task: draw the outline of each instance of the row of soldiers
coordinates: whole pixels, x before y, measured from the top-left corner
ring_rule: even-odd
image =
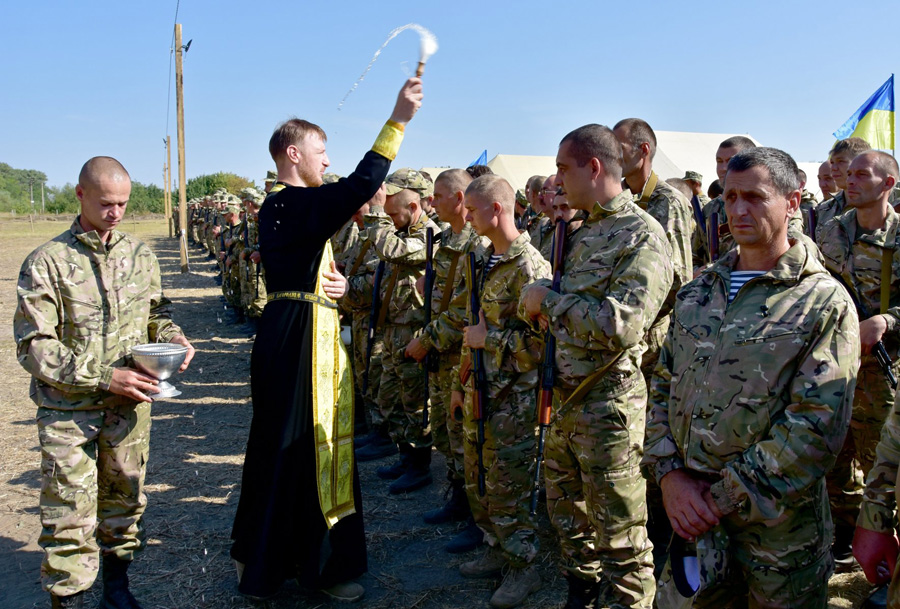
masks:
[[[804,188],[805,178],[788,155],[738,136],[723,141],[717,152],[717,175],[724,192],[704,202],[698,173],[669,183],[652,171],[657,138],[645,120],[625,119],[611,129],[592,124],[568,134],[560,144],[556,176],[533,176],[520,193],[486,168],[450,169],[435,178],[409,168],[398,169],[332,240],[335,257],[350,286],[340,305],[350,330],[358,400],[371,432],[356,439],[356,457],[363,462],[399,454],[397,461],[376,471],[397,495],[430,485],[432,446],[446,455],[451,494],[447,504],[423,515],[427,523],[469,520],[446,550],[459,553],[487,543],[487,553],[459,568],[466,577],[506,575],[490,601],[494,607],[514,607],[541,586],[533,563],[538,550],[532,495],[538,475],[538,389],[552,392],[553,415],[547,432],[544,482],[548,513],[559,535],[569,590],[567,607],[651,607],[658,576],[676,539],[690,538],[710,590],[694,599],[696,606],[727,606],[715,585],[725,576],[703,562],[724,538],[736,555],[729,574],[759,606],[823,606],[833,561],[830,510],[814,503],[825,490],[825,472],[837,529],[835,555],[847,565],[865,477],[873,468],[880,429],[895,400],[887,371],[897,376],[900,317],[898,215],[890,208],[880,226],[857,224],[856,211],[893,198],[897,168],[856,137],[836,143],[825,165],[835,186],[820,186],[829,199],[819,204]],[[700,356],[681,374],[689,376],[712,360],[729,372],[709,386],[709,413],[673,416],[659,393],[665,379],[668,395],[694,388],[668,386],[680,359],[670,343],[699,337],[722,319],[723,308],[708,312],[709,296],[691,306],[690,315],[705,310],[711,321],[696,327],[680,324],[678,311],[690,293],[719,277],[726,277],[727,308],[742,289],[752,291],[756,313],[739,317],[694,346],[698,353],[738,331],[736,359],[720,363],[713,353]],[[759,201],[768,187],[788,198],[790,249],[772,270],[742,276],[739,264],[761,248],[748,234],[772,235],[779,228],[763,215],[729,220],[730,201]],[[812,423],[790,438],[780,436],[780,418],[793,416],[779,391],[793,382],[790,373],[807,383],[806,397],[829,415],[818,430]],[[853,304],[846,328],[806,327],[804,303],[838,308],[849,291]],[[713,416],[728,416],[703,437],[672,439],[670,427]],[[671,488],[686,474],[711,507],[683,508]],[[672,588],[669,568],[660,583],[661,607],[685,592]],[[725,183],[729,168],[755,180],[746,190]],[[831,364],[811,343],[825,331],[842,335],[824,347]],[[752,452],[756,470],[727,470],[730,462]],[[730,528],[745,521],[757,542],[749,544]],[[844,190],[868,177],[883,189],[850,187],[852,206]],[[813,371],[795,367],[814,351],[819,363]],[[791,503],[799,485],[798,478],[812,500]],[[809,274],[821,287],[797,294]],[[702,472],[684,452],[704,453]],[[821,296],[834,287],[829,272],[841,286],[824,305]],[[717,523],[703,528],[692,521],[704,515]],[[747,442],[725,456],[718,451],[734,442]],[[813,525],[797,525],[813,511],[819,519]],[[881,365],[872,350],[877,342],[886,355]],[[889,529],[893,520],[882,516],[876,528]],[[778,440],[787,443],[789,451],[771,452]],[[859,521],[874,528],[868,507]],[[753,408],[774,398],[777,406]],[[793,454],[798,440],[809,446]]]
[[[265,200],[265,193],[249,187],[243,189],[238,196],[228,193],[226,189],[221,188],[206,196],[188,201],[188,214],[187,237],[189,242],[207,253],[208,257],[215,260],[216,281],[221,285],[226,309],[232,323],[248,323],[252,333],[266,303],[265,275],[259,250],[258,225],[258,213]],[[266,179],[266,192],[274,183],[274,172],[270,172]]]

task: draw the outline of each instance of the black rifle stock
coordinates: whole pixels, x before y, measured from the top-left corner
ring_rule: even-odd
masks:
[[[539,432],[535,463],[535,470],[531,498],[530,513],[536,516],[541,475],[541,469],[544,458],[544,449],[546,432],[549,427],[552,409],[553,393],[557,372],[555,364],[556,346],[556,339],[548,327],[545,336],[545,342],[538,407],[538,413]],[[559,294],[561,287],[561,279],[563,267],[567,224],[564,220],[558,220],[553,239],[553,246],[551,259],[553,275],[551,290]]]
[[[434,230],[430,226],[426,231],[426,264],[424,280],[424,302],[425,326],[431,323],[432,317],[432,303],[435,278],[435,272],[433,264]],[[433,369],[436,359],[430,350],[423,363],[424,375],[424,384],[423,405],[422,426],[424,430],[429,424],[429,405],[430,399],[429,376]]]
[[[248,251],[250,246],[249,241],[249,212],[244,221],[244,228],[243,233],[244,247]],[[249,259],[249,254],[245,251],[244,254],[246,262],[245,269],[245,279],[249,284],[250,280],[250,266],[251,262]]]
[[[696,222],[698,223],[698,227],[703,231],[703,234],[706,234],[707,230],[706,221],[704,217],[701,204],[698,196],[694,195],[691,199],[691,203],[695,217]]]
[[[807,221],[808,235],[814,242],[816,237],[817,221],[817,213],[815,207],[810,207],[807,211]]]
[[[363,378],[363,383],[362,392],[364,397],[368,393],[369,377],[371,358],[375,340],[375,335],[381,301],[380,296],[380,290],[386,264],[384,261],[380,261],[375,271],[369,320],[366,349],[366,365]]]
[[[484,359],[483,349],[470,349],[471,357],[471,375],[473,386],[473,411],[472,415],[477,427],[476,445],[478,473],[478,490],[479,496],[484,496],[486,492],[485,477],[486,472],[483,459],[483,449],[485,441],[485,425],[484,420],[487,383]],[[478,325],[480,316],[480,304],[477,281],[476,256],[474,252],[470,252],[467,257],[465,280],[470,302],[470,314],[469,325],[473,326]]]
[[[894,390],[898,388],[898,382],[891,368],[892,363],[882,341],[878,341],[872,348],[872,352],[886,377]]]
[[[710,214],[709,221],[707,225],[707,231],[709,250],[710,263],[713,263],[717,261],[719,257],[719,215],[716,211]]]

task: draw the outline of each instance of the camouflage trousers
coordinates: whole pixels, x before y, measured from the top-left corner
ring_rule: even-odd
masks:
[[[222,290],[227,302],[232,308],[237,309],[243,308],[240,275],[240,265],[234,262],[227,268],[222,262],[223,273]]]
[[[361,397],[365,406],[367,422],[374,428],[381,428],[385,421],[377,402],[377,397],[382,373],[383,339],[383,333],[377,330],[374,339],[371,357],[369,359],[369,377],[368,390],[364,396],[363,391],[364,379],[366,372],[369,312],[354,311],[352,315],[351,330],[352,343],[350,351],[353,364],[355,388],[357,396]]]
[[[545,446],[545,478],[548,512],[560,538],[563,569],[575,578],[600,582],[600,606],[616,608],[627,607],[651,608],[655,589],[651,544],[647,536],[646,523],[645,481],[639,470],[645,427],[647,392],[642,378],[635,376],[614,392],[607,387],[594,388],[579,404],[565,406],[553,414]]]
[[[378,389],[377,400],[392,440],[398,444],[407,444],[417,448],[429,447],[432,443],[431,436],[425,432],[422,426],[424,391],[424,376],[422,368],[417,362],[405,355],[406,346],[415,336],[413,327],[404,325],[386,324],[384,332],[384,349],[382,359],[382,374]]]
[[[879,441],[882,427],[893,406],[895,393],[872,356],[865,356],[858,372],[856,389],[854,395],[850,428],[834,467],[826,476],[833,518],[836,526],[855,528],[866,477],[874,465],[876,447]],[[900,364],[894,364],[893,369],[895,376],[900,375]]]
[[[690,599],[681,598],[671,580],[669,563],[660,580],[657,601],[659,609],[687,607],[715,609],[756,607],[775,609],[822,609],[827,606],[828,589],[827,582],[833,571],[833,562],[830,548],[833,536],[827,494],[821,479],[798,504],[789,508],[777,521],[747,522],[734,512],[720,521],[719,533],[724,530],[725,542],[716,546],[722,548],[722,555],[714,569],[715,573],[702,579],[709,582],[690,604]]]
[[[535,465],[536,437],[535,393],[531,391],[523,393],[511,393],[501,404],[491,403],[484,422],[485,440],[482,452],[485,471],[485,496],[478,496],[477,424],[472,420],[472,391],[469,383],[466,388],[465,413],[463,424],[465,486],[475,523],[484,531],[486,543],[501,550],[508,563],[516,568],[522,568],[533,562],[539,548],[534,518],[530,514],[530,499]]]
[[[249,317],[256,318],[261,317],[264,308],[266,303],[267,293],[265,287],[264,274],[261,269],[257,279],[257,265],[248,259],[243,259],[239,262],[241,267],[240,274],[242,306]]]
[[[430,422],[434,445],[437,450],[446,457],[448,470],[448,479],[463,481],[464,474],[463,418],[454,416],[449,407],[452,393],[453,375],[457,373],[455,368],[459,361],[459,352],[449,354],[438,354],[438,371],[429,375],[430,394]]]
[[[42,531],[39,542],[45,553],[41,569],[43,588],[55,595],[66,596],[90,588],[99,570],[99,551],[113,554],[123,560],[131,560],[143,546],[143,530],[141,519],[147,501],[143,490],[146,464],[149,450],[150,403],[103,410],[67,411],[39,408],[36,416],[42,455],[40,507]]]

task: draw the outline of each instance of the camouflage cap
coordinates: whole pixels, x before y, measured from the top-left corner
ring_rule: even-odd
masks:
[[[265,180],[266,183],[273,183],[277,181],[277,173],[276,171],[268,170],[267,173]]]
[[[229,213],[239,214],[241,211],[241,204],[233,201],[228,201],[225,206],[224,212]]]
[[[419,172],[410,168],[401,168],[388,176],[385,182],[387,195],[394,195],[405,189],[416,191],[423,198],[433,195],[433,185]]]
[[[524,189],[520,189],[516,191],[516,203],[522,207],[528,207],[528,201]]]
[[[685,175],[682,179],[686,181],[690,180],[691,181],[695,181],[702,184],[702,175],[697,172],[693,171],[685,171]]]
[[[248,187],[241,190],[241,199],[258,205],[264,200],[265,196],[263,193],[261,193],[256,189],[252,187]]]
[[[340,178],[340,176],[336,174],[332,173],[325,173],[322,177],[324,184],[329,184],[337,182]]]

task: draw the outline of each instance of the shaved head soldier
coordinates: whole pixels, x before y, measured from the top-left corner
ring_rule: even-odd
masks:
[[[839,191],[831,199],[827,199],[816,207],[817,224],[816,241],[821,247],[820,239],[825,225],[833,218],[843,213],[848,205],[845,191],[848,171],[850,164],[856,156],[871,149],[870,145],[863,138],[851,137],[835,143],[829,154],[829,160],[832,178]]]

